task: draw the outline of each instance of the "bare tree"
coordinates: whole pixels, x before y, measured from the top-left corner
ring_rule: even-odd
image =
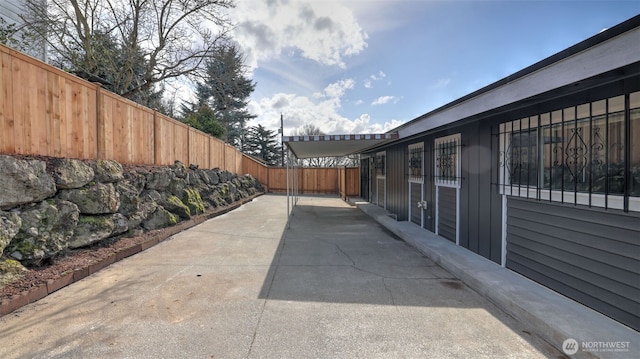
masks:
[[[49,0],[44,8],[41,0],[26,0],[27,14],[23,19],[32,31],[37,32],[47,40],[50,52],[50,61],[55,65],[89,80],[100,82],[115,93],[132,99],[144,92],[153,91],[154,85],[183,76],[197,75],[202,68],[201,63],[212,55],[219,40],[224,38],[230,26],[225,14],[226,9],[234,6],[233,0]]]

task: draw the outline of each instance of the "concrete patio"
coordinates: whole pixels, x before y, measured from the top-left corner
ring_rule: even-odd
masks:
[[[286,196],[265,195],[233,211],[185,231],[143,252],[128,258],[0,319],[0,358],[378,358],[481,358],[527,358],[562,357],[561,353],[535,335],[530,327],[514,319],[433,261],[395,236],[361,211],[335,197],[301,197],[286,229]]]

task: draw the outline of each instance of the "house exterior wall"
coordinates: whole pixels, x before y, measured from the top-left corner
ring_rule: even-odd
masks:
[[[16,24],[19,26],[23,24],[23,20],[21,19],[21,15],[24,15],[25,9],[24,0],[2,0],[0,3],[0,17],[4,19],[7,25]],[[27,54],[43,61],[47,61],[46,52],[46,43],[44,39],[37,37],[39,38],[29,39],[28,49],[26,49]],[[42,7],[46,6],[46,0],[42,0]]]
[[[23,10],[23,5],[21,0],[5,0],[0,3],[0,17],[4,18],[5,21],[10,24],[13,23],[23,23],[19,16],[19,15]]]
[[[532,99],[473,118],[466,118],[452,124],[402,139],[374,151],[386,151],[389,165],[386,175],[387,210],[396,214],[399,220],[408,221],[409,179],[408,146],[423,141],[425,154],[424,177],[424,199],[429,203],[423,227],[431,232],[436,232],[436,174],[435,165],[436,141],[442,137],[461,134],[459,218],[457,232],[460,246],[504,266],[638,330],[640,326],[637,310],[640,305],[640,213],[632,207],[623,210],[612,207],[601,207],[537,196],[526,198],[525,192],[505,191],[505,167],[508,160],[500,128],[517,119],[574,108],[576,114],[588,104],[610,99],[625,97],[626,141],[622,148],[633,161],[637,159],[640,137],[635,136],[640,120],[632,119],[640,89],[640,63],[636,63],[611,73],[547,93],[537,99]],[[628,201],[637,201],[639,197],[631,191],[627,191]],[[575,195],[575,190],[565,190],[565,199]],[[539,126],[537,141],[546,141]],[[635,162],[626,169],[633,177]],[[549,163],[537,161],[535,166],[544,167]],[[570,130],[563,144],[570,143]],[[578,124],[570,124],[567,128],[576,130]],[[571,154],[563,149],[563,156],[570,158]],[[602,196],[594,190],[592,197]],[[542,179],[544,170],[536,174]],[[452,238],[451,234],[442,233],[445,237]],[[528,185],[539,185],[535,180]]]
[[[507,246],[506,267],[561,293],[583,304],[597,309],[603,313],[637,329],[640,322],[638,310],[640,306],[640,269],[638,265],[640,226],[640,215],[629,214],[557,204],[512,197],[508,199],[507,222]]]

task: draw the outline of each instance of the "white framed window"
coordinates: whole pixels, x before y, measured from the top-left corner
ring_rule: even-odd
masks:
[[[435,179],[436,186],[455,187],[460,187],[461,171],[460,157],[461,151],[461,134],[455,134],[448,136],[439,138],[434,141],[434,145],[435,167],[434,171]]]
[[[550,201],[633,211],[640,211],[640,91],[553,111],[500,124],[499,129],[500,154],[499,163],[500,190],[502,194]]]
[[[408,145],[409,157],[409,161],[408,165],[409,171],[409,181],[417,183],[424,183],[424,142]]]

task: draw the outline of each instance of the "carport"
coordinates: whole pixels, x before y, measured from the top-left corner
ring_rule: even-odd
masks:
[[[282,136],[283,145],[286,145],[288,153],[286,164],[287,190],[287,215],[290,216],[293,207],[297,204],[299,192],[298,191],[299,187],[297,181],[297,160],[320,157],[337,157],[346,156],[359,153],[399,138],[398,133],[394,132],[392,133],[376,134],[349,134],[327,135],[291,136]]]

